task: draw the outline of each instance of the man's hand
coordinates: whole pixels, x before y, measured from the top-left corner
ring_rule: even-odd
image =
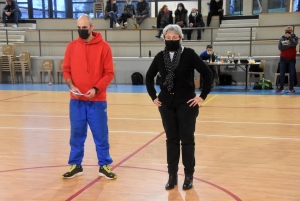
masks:
[[[80,90],[73,85],[71,85],[70,87],[70,91],[71,90],[80,94],[81,94]],[[81,95],[77,95],[73,93],[72,92],[73,96],[75,96],[77,98],[81,97],[79,96]]]
[[[291,34],[287,33],[285,33],[285,37],[287,38],[291,37]]]
[[[9,16],[11,15],[11,12],[5,12],[6,15]]]
[[[94,97],[96,93],[96,89],[93,88],[89,90],[84,96],[89,99],[93,98]]]
[[[141,14],[140,16],[139,14],[137,18],[142,18]]]
[[[218,12],[222,12],[223,10],[224,9],[219,9]]]
[[[190,27],[193,27],[193,23],[190,23]]]

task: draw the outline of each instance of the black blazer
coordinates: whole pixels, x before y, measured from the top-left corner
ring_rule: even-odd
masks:
[[[116,3],[115,4],[111,4],[111,1],[108,1],[106,5],[105,11],[105,15],[104,17],[105,19],[110,17],[108,15],[110,14],[107,12],[113,11],[115,14],[116,16],[118,12],[118,7]]]
[[[158,16],[157,19],[157,28],[161,28],[162,24],[161,26],[161,19],[164,14],[164,11],[160,11]],[[173,24],[173,22],[172,11],[169,11],[168,13],[169,17],[169,21],[168,22],[164,22],[166,23],[162,26],[164,27],[169,24]]]
[[[170,94],[166,86],[162,85],[165,81],[167,73],[163,57],[163,51],[159,52],[154,58],[147,72],[146,77],[146,86],[149,95],[154,101],[157,97],[156,91],[154,85],[154,78],[157,74],[159,72],[161,76],[162,82],[160,86],[161,90],[158,96],[159,100],[164,104],[171,106],[172,102],[176,106],[180,105],[195,97],[194,72],[195,68],[203,77],[203,89],[200,96],[203,100],[206,98],[211,89],[211,85],[213,77],[212,71],[209,68],[200,58],[193,49],[188,48],[184,47],[180,60],[179,64],[175,71],[174,88],[174,94]]]

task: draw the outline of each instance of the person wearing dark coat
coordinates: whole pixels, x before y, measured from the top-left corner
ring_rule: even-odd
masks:
[[[2,24],[0,26],[2,27],[6,27],[6,20],[9,19],[14,19],[14,24],[11,26],[14,28],[18,27],[18,20],[21,18],[22,14],[16,2],[17,1],[11,0],[6,0],[6,5],[3,9],[2,18]]]
[[[135,9],[133,3],[132,5],[132,0],[127,0],[126,2],[126,6],[125,4],[124,9],[120,18],[120,20],[119,24],[121,24],[123,20],[123,24],[122,29],[127,28],[128,25],[127,20],[129,18],[130,18],[134,19],[136,14],[135,13]]]
[[[175,24],[179,25],[182,28],[187,28],[188,26],[188,12],[185,8],[184,4],[182,3],[178,3],[177,8],[175,11]],[[183,34],[186,34],[186,30],[183,30]]]
[[[211,22],[211,19],[213,15],[219,15],[219,24],[221,24],[223,17],[223,10],[225,10],[221,7],[223,7],[223,0],[211,0],[210,3],[210,10],[208,14],[207,21],[207,26],[208,28]]]
[[[161,9],[160,8],[159,13],[157,19],[157,23],[156,27],[159,29],[159,28],[163,28],[170,24],[174,24],[173,23],[172,11],[168,10],[168,6],[167,5],[163,5]],[[160,38],[162,34],[162,30],[159,30],[158,33],[155,37]]]
[[[106,3],[105,14],[104,19],[106,19],[110,18],[110,27],[112,30],[113,26],[113,22],[114,22],[116,27],[119,27],[120,26],[117,21],[118,6],[117,5],[115,0],[108,0]]]
[[[191,13],[189,16],[189,27],[191,28],[196,27],[194,28],[205,27],[205,25],[203,21],[202,14],[198,13],[196,8],[192,8]],[[191,40],[191,35],[194,29],[191,29],[187,31],[187,40]],[[201,29],[197,29],[197,40],[201,40],[201,31],[202,31]]]
[[[139,29],[141,24],[142,24],[143,21],[148,17],[149,17],[149,6],[147,0],[138,0],[137,4],[137,8],[136,13],[137,14],[136,19],[136,24],[133,24],[133,27],[137,29]]]
[[[163,33],[165,46],[164,50],[158,53],[154,58],[146,74],[146,85],[149,96],[158,109],[161,116],[162,122],[166,135],[167,160],[169,179],[165,186],[165,190],[172,190],[178,183],[178,167],[181,154],[185,177],[182,187],[183,191],[193,188],[193,177],[195,169],[195,138],[194,134],[196,127],[196,120],[199,113],[199,105],[205,100],[211,89],[212,73],[208,66],[203,62],[193,49],[181,45],[183,36],[181,28],[175,24],[170,24],[164,28]],[[196,69],[203,77],[203,87],[200,95],[197,96],[195,92],[194,75]],[[154,79],[159,71],[161,78],[160,89],[158,95],[154,84]]]

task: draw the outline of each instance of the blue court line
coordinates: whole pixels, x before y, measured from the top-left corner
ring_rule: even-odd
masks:
[[[294,96],[296,95],[300,95],[300,87],[295,87],[296,93],[293,94],[286,90],[282,93],[276,93],[276,89],[270,90],[254,90],[252,87],[245,91],[245,86],[229,85],[231,86],[216,86],[212,89],[211,94],[225,94],[248,95],[290,95]],[[69,87],[65,84],[55,84],[49,85],[45,83],[41,84],[32,84],[28,83],[24,84],[0,84],[0,90],[10,90],[33,91],[44,91],[69,92]],[[112,84],[107,88],[107,92],[116,93],[147,93],[146,86],[142,85],[118,84],[117,86]],[[157,92],[160,92],[159,86],[155,85]],[[196,93],[199,94],[202,92],[198,89],[195,89]]]

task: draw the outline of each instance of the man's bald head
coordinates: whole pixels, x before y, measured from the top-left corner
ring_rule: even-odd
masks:
[[[77,25],[79,23],[83,23],[87,24],[92,25],[92,20],[89,15],[85,14],[84,14],[80,16],[77,21]]]

